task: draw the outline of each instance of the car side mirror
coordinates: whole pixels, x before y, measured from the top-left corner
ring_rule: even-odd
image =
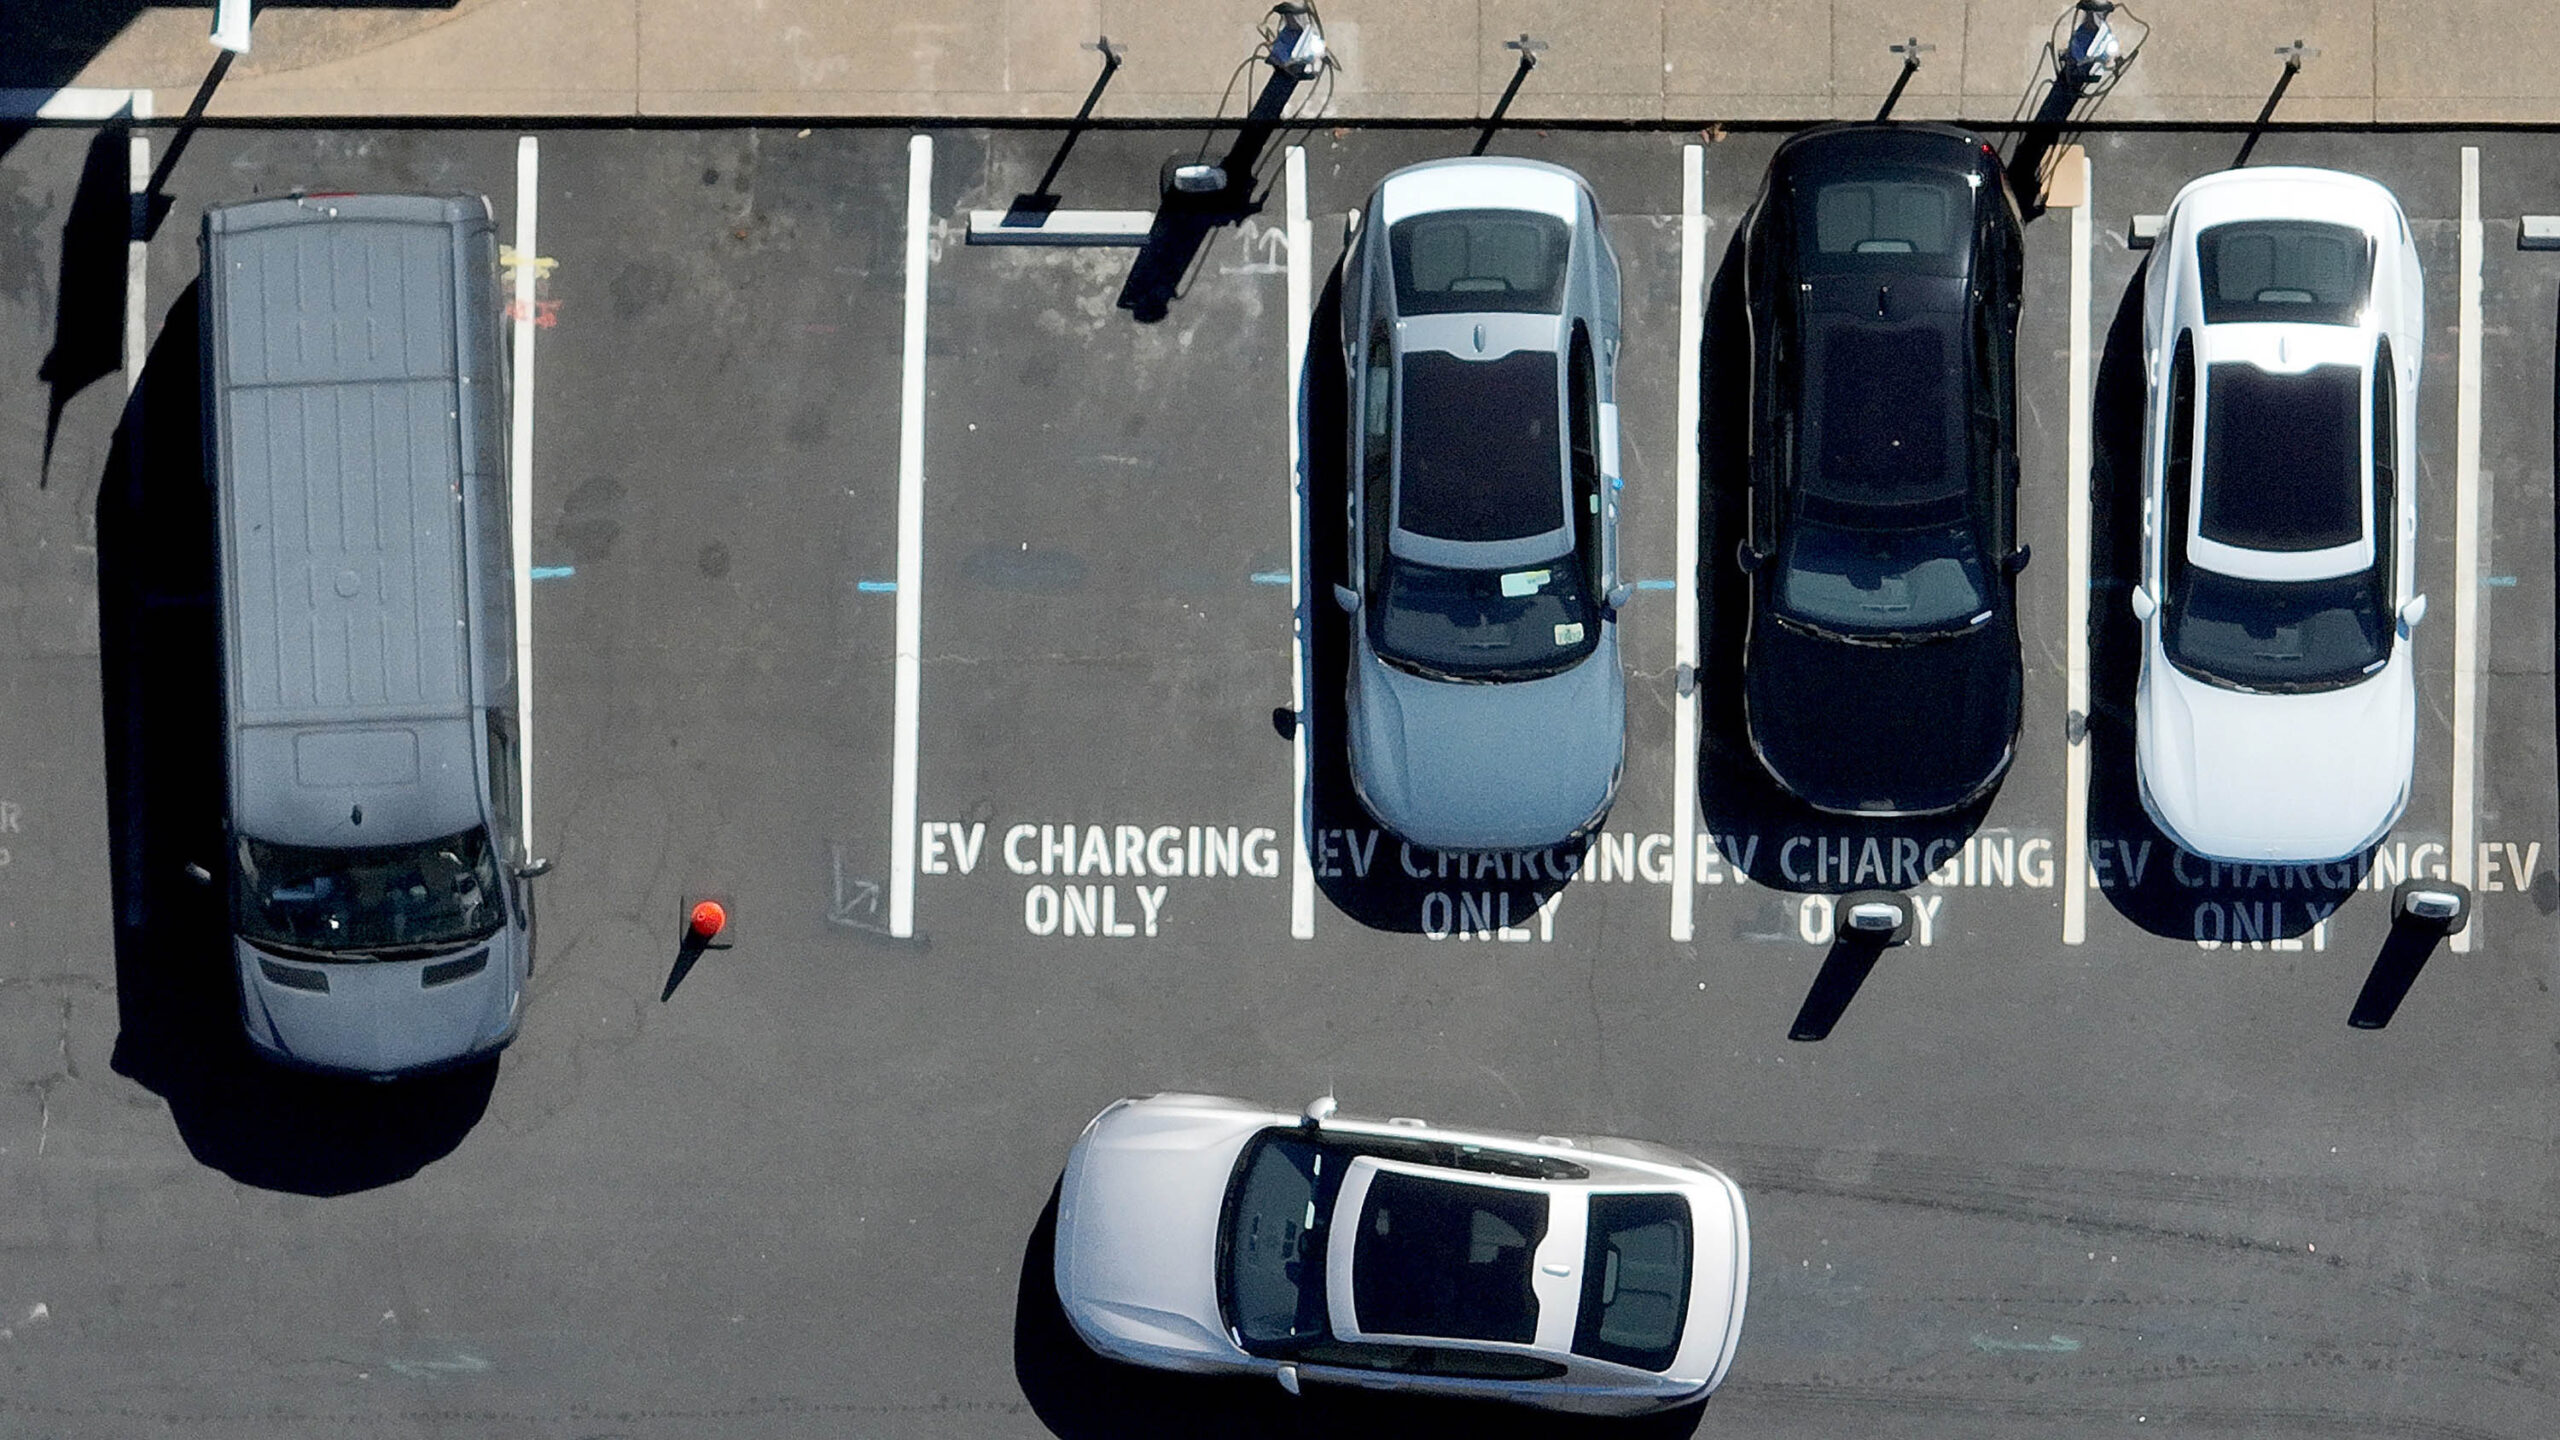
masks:
[[[2030,562],[2032,554],[2032,546],[2022,543],[2004,557],[2003,563],[2008,572],[2014,575],[2024,570]]]
[[[519,879],[531,880],[550,873],[554,863],[549,857],[524,862],[515,867],[515,873]]]
[[[2419,594],[2400,607],[2398,614],[2399,628],[2404,636],[2418,625],[2424,618],[2428,607],[2427,596]]]
[[[2154,617],[2158,609],[2156,598],[2145,587],[2137,586],[2130,592],[2129,601],[2133,613],[2137,621],[2147,623]]]
[[[1333,598],[1338,608],[1347,614],[1357,614],[1361,608],[1361,599],[1358,593],[1347,585],[1336,583],[1331,587]]]
[[[1736,558],[1740,569],[1747,574],[1755,572],[1766,558],[1748,541],[1742,541],[1737,546]]]
[[[1621,582],[1609,591],[1606,597],[1606,604],[1611,611],[1621,610],[1631,601],[1635,588],[1632,583]]]
[[[1274,1377],[1281,1389],[1294,1396],[1301,1394],[1301,1382],[1297,1365],[1283,1363],[1274,1370]]]
[[[1338,1107],[1335,1097],[1328,1094],[1319,1097],[1307,1105],[1301,1116],[1301,1124],[1308,1130],[1318,1129],[1323,1121],[1335,1114]]]
[[[213,879],[212,873],[205,865],[191,861],[184,865],[183,872],[187,879],[200,886],[211,886]]]

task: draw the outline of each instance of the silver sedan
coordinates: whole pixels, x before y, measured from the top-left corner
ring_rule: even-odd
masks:
[[[1744,1314],[1749,1268],[1748,1222],[1740,1189],[1715,1169],[1659,1145],[1603,1138],[1525,1137],[1441,1128],[1415,1119],[1351,1120],[1324,1097],[1295,1117],[1215,1096],[1165,1094],[1116,1102],[1088,1124],[1070,1156],[1060,1190],[1054,1278],[1067,1317],[1088,1346],[1111,1358],[1171,1370],[1269,1375],[1290,1392],[1315,1382],[1498,1399],[1554,1410],[1623,1416],[1669,1409],[1707,1397],[1731,1366]]]

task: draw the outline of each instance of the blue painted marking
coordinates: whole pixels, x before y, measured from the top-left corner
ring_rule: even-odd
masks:
[[[881,581],[865,580],[857,582],[857,590],[862,593],[895,593],[897,586],[896,581]]]
[[[537,580],[568,578],[575,575],[575,566],[535,566],[530,569],[530,579]]]
[[[1251,583],[1258,585],[1288,585],[1292,577],[1286,572],[1255,572],[1250,577]]]
[[[1636,582],[1636,588],[1641,591],[1650,591],[1671,590],[1676,588],[1676,581],[1665,578],[1654,578],[1650,579],[1641,579]]]
[[[2517,586],[2518,580],[2516,576],[2510,575],[2501,575],[2484,577],[2482,584],[2492,587],[2512,588]]]

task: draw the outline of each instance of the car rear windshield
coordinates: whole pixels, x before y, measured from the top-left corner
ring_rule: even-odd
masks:
[[[2364,233],[2342,224],[2296,221],[2244,221],[2210,227],[2198,233],[2197,246],[2206,323],[2285,322],[2351,325],[2358,323],[2369,283],[2372,247]]]
[[[1487,683],[1538,678],[1568,669],[1597,647],[1600,621],[1577,557],[1568,551],[1543,562],[1506,569],[1452,569],[1389,557],[1383,594],[1376,598],[1371,641],[1391,663],[1432,678]]]
[[[1820,324],[1813,338],[1810,382],[1803,397],[1809,441],[1798,454],[1801,485],[1809,492],[1856,503],[1901,503],[1962,492],[1965,481],[1965,399],[1960,390],[1964,360],[1960,338],[1931,323],[1874,324],[1851,319]]]
[[[245,837],[239,843],[235,869],[237,925],[243,938],[313,953],[314,958],[367,959],[393,958],[389,952],[432,950],[484,939],[498,930],[506,914],[499,875],[485,830],[477,828],[414,845],[343,849],[294,846]]]
[[[1435,212],[1409,217],[1390,228],[1389,244],[1399,315],[1408,316],[1448,313],[1503,312],[1559,313],[1570,240],[1570,228],[1556,216],[1511,210],[1479,209]]]
[[[1289,1131],[1269,1131],[1245,1150],[1233,1180],[1220,1233],[1220,1287],[1226,1318],[1249,1350],[1327,1335],[1324,1253],[1327,1225],[1346,1159]]]
[[[1588,1248],[1572,1350],[1578,1354],[1658,1372],[1667,1370],[1676,1358],[1686,1315],[1691,1266],[1691,1221],[1687,1199],[1675,1194],[1594,1194],[1589,1201]]]
[[[2207,367],[2207,411],[2199,531],[2204,538],[2251,550],[2290,552],[2321,550],[2354,543],[2363,536],[2361,374],[2354,366],[2320,365],[2296,374],[2273,374],[2244,362],[2222,362]]]
[[[1973,192],[1958,176],[1881,169],[1813,184],[1807,209],[1811,262],[1823,269],[1892,269],[1931,274],[1964,274],[1969,258]]]
[[[2353,684],[2382,665],[2388,656],[2392,628],[2373,571],[2314,581],[2271,581],[2240,579],[2192,564],[2167,598],[2163,639],[2169,655],[2182,671],[2227,688],[2280,692],[2326,690]]]
[[[1547,1229],[1549,1203],[1545,1195],[1380,1171],[1369,1186],[1353,1257],[1353,1301],[1360,1329],[1366,1333],[1525,1343],[1535,1339],[1538,1310],[1530,1279],[1533,1256]]]
[[[1556,532],[1564,523],[1563,445],[1560,433],[1559,368],[1554,354],[1520,350],[1491,361],[1470,361],[1439,351],[1407,351],[1402,358],[1398,528],[1432,538],[1465,542],[1502,541]]]

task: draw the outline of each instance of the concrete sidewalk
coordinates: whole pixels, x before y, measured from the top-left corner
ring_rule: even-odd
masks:
[[[1106,33],[1127,55],[1095,111],[1097,118],[1199,119],[1242,112],[1267,71],[1236,72],[1255,45],[1268,0],[436,0],[385,6],[273,0],[257,15],[253,51],[233,64],[208,105],[212,117],[324,116],[1069,118],[1100,71],[1093,40]],[[1914,36],[1929,47],[1895,114],[2005,122],[2048,67],[2043,52],[2067,0],[1329,0],[1323,20],[1339,61],[1322,117],[1470,120],[1488,115],[1516,71],[1506,40],[1532,34],[1548,46],[1508,112],[1512,121],[1591,119],[1676,124],[1870,117],[1902,68],[1890,45]],[[2245,123],[2256,116],[2283,68],[2275,49],[2297,39],[2319,50],[2289,87],[2277,117],[2290,122],[2560,123],[2560,76],[2513,0],[2149,0],[2137,10],[2153,31],[2099,119]],[[136,0],[28,0],[0,23],[0,88],[150,88],[158,115],[182,113],[212,64],[207,6],[144,6]],[[2116,21],[2128,45],[2142,31],[2133,11]]]

